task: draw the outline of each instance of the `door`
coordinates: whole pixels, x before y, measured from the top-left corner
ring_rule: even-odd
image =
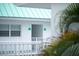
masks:
[[[43,25],[33,24],[32,25],[32,41],[37,42],[41,41],[42,43],[43,37]],[[40,44],[36,43],[38,44],[35,43],[33,44],[32,45],[32,52],[37,52],[41,50],[39,50],[40,48]]]
[[[32,24],[32,41],[41,41],[43,36],[43,25],[36,24]]]

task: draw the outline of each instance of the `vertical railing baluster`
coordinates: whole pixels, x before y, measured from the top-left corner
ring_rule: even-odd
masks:
[[[33,37],[33,39],[37,40],[29,43],[23,42],[19,43],[21,42],[11,42],[13,43],[9,42],[1,42],[0,45],[0,55],[33,55],[40,54],[40,51],[44,48],[46,48],[44,47],[49,45],[49,43],[47,42],[43,42],[39,40],[42,38],[38,37]],[[32,50],[32,45],[35,45],[34,49],[35,49],[34,53]]]

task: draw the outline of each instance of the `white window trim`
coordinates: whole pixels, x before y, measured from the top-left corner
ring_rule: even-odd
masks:
[[[22,32],[22,28],[21,24],[6,24],[9,25],[9,36],[0,36],[1,37],[21,37],[22,33],[21,32]],[[20,25],[20,32],[20,36],[11,36],[11,25]]]

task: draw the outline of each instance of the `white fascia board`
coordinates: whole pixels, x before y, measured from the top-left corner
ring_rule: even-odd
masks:
[[[39,21],[37,22],[41,21],[46,22],[50,22],[50,19],[41,19],[37,18],[39,19],[36,19],[32,18],[34,19],[30,18],[32,19],[28,18],[17,18],[5,17],[0,17],[0,20],[11,20],[9,21],[13,20],[22,21]]]

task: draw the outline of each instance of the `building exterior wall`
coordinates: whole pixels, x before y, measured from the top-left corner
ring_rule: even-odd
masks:
[[[78,33],[79,29],[79,23],[72,23],[71,25],[70,23],[69,30],[72,31],[77,31]]]
[[[0,24],[7,24],[11,25],[12,24],[16,24],[21,25],[21,35],[18,37],[10,37],[12,36],[6,37],[0,37],[0,55],[35,55],[40,54],[40,52],[43,47],[42,43],[45,42],[50,41],[46,39],[49,37],[50,37],[51,33],[50,35],[51,31],[50,33],[50,22],[38,21],[33,21],[19,20],[20,21],[16,20],[10,20],[6,19],[8,20],[0,20]],[[32,41],[32,34],[31,30],[32,31],[31,27],[32,29],[32,24],[42,24],[43,26],[43,40],[41,41]],[[45,31],[44,29],[45,27]],[[29,29],[30,27],[30,30]],[[4,52],[6,53],[3,53]]]
[[[43,39],[44,42],[46,38],[50,37],[51,33],[50,35],[51,31],[50,33],[50,23],[48,22],[43,22],[33,21],[35,22],[31,21],[33,22],[29,21],[20,21],[14,20],[10,21],[12,20],[8,20],[4,21],[6,20],[2,20],[1,19],[0,24],[20,24],[21,26],[21,36],[19,37],[0,37],[0,43],[1,41],[6,42],[33,42],[31,41],[32,39],[31,34],[31,30],[28,29],[31,28],[32,23],[33,24],[42,24],[43,26],[43,37],[44,41]],[[44,29],[44,28],[46,28],[45,32]]]

